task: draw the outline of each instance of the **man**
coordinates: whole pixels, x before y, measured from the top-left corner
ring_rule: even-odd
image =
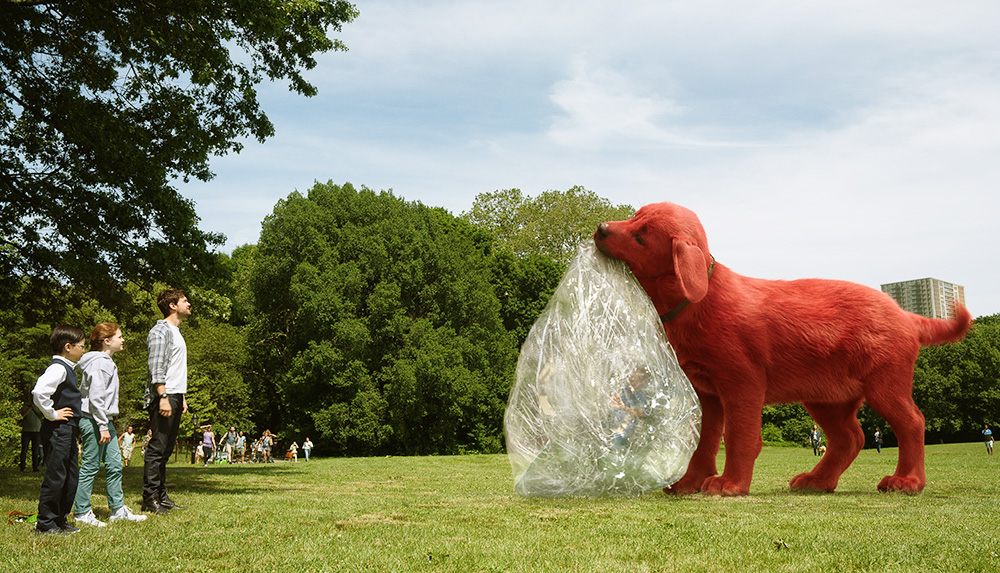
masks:
[[[223,442],[225,445],[225,449],[228,463],[235,463],[234,455],[237,442],[237,434],[234,426],[230,426],[229,431],[224,437]]]
[[[164,316],[151,330],[147,338],[148,354],[148,378],[146,390],[146,407],[149,411],[152,436],[145,451],[142,511],[164,514],[171,510],[182,508],[166,495],[166,466],[177,440],[181,415],[187,411],[186,393],[187,383],[186,345],[179,329],[180,323],[191,315],[191,307],[184,290],[165,290],[158,295],[157,304]]]
[[[240,463],[245,463],[246,437],[243,431],[239,431],[235,448],[235,455],[240,458]]]
[[[32,472],[38,472],[41,459],[41,449],[40,445],[42,421],[33,405],[29,403],[22,411],[22,421],[21,444],[19,463],[20,472],[26,472],[26,457],[30,447],[32,459]]]

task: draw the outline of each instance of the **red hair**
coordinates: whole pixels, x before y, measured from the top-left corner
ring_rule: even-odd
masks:
[[[104,340],[113,336],[121,329],[117,323],[104,322],[97,325],[92,331],[90,336],[91,350],[94,351],[99,351],[103,350],[104,344]]]

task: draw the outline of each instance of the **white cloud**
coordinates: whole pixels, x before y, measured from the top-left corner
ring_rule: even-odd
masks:
[[[1000,313],[1000,277],[991,246],[999,243],[997,193],[1000,102],[1000,2],[963,0],[950,3],[892,0],[886,2],[761,0],[755,3],[630,1],[393,1],[360,3],[361,17],[339,34],[351,51],[326,55],[309,75],[320,87],[320,96],[304,102],[279,85],[261,90],[279,135],[262,146],[250,141],[243,154],[212,162],[220,177],[181,189],[197,201],[207,229],[229,233],[232,246],[251,239],[274,203],[294,189],[306,190],[314,180],[364,185],[460,213],[478,193],[515,186],[530,194],[580,184],[615,202],[636,205],[668,199],[691,207],[704,219],[714,249],[738,272],[769,277],[827,276],[872,284],[931,275],[965,285],[973,314]]]

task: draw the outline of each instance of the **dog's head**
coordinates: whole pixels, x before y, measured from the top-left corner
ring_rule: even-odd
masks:
[[[605,254],[626,262],[633,273],[640,281],[676,278],[677,286],[685,298],[692,302],[698,302],[706,295],[708,287],[707,270],[711,262],[706,235],[700,221],[692,211],[671,203],[657,203],[642,207],[628,220],[601,223],[594,234],[594,240],[599,250]]]

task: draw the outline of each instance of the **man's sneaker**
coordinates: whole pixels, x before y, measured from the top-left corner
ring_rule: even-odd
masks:
[[[161,506],[169,510],[178,509],[185,509],[185,507],[178,504],[168,497],[165,492],[160,494],[158,501]]]
[[[143,501],[139,509],[144,512],[151,512],[157,514],[169,514],[170,510],[160,504],[158,500],[154,499],[148,499]]]
[[[144,515],[137,515],[132,513],[127,506],[123,506],[112,512],[110,519],[112,522],[121,520],[128,521],[142,521],[146,520],[148,516]]]
[[[108,524],[97,519],[95,515],[91,509],[85,513],[75,516],[75,522],[97,527],[104,527]]]
[[[68,533],[57,527],[52,528],[46,530],[38,529],[37,525],[33,532],[37,535],[62,535]]]

